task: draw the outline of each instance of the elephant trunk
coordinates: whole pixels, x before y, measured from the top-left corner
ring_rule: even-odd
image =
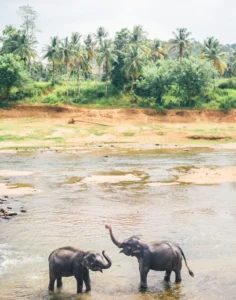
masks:
[[[111,226],[107,224],[106,223],[105,228],[109,230],[111,239],[114,244],[118,247],[121,248],[122,242],[119,241],[114,237]]]
[[[111,267],[112,263],[110,258],[106,255],[104,249],[102,253],[102,254],[106,260],[107,262],[107,264],[104,264],[102,267],[102,269],[107,269]]]

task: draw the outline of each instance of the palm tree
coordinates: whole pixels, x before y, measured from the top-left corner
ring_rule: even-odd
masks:
[[[106,78],[106,98],[108,95],[108,76],[112,68],[112,63],[117,61],[117,56],[114,52],[114,45],[112,41],[110,40],[105,40],[103,41],[102,41],[99,49],[98,58],[98,62],[100,66],[103,65],[104,65],[105,72]]]
[[[94,35],[96,40],[99,44],[101,44],[103,40],[107,37],[108,37],[108,33],[104,27],[99,27],[97,30],[96,34]]]
[[[36,58],[37,54],[36,50],[34,48],[36,41],[28,38],[25,32],[19,31],[13,31],[9,36],[9,37],[4,40],[3,49],[2,47],[2,52],[7,53],[12,53],[16,55],[19,55],[26,65],[28,65],[28,69],[30,68],[31,60],[32,59]]]
[[[158,59],[165,59],[168,53],[166,49],[165,50],[165,46],[160,40],[154,39],[155,40],[151,41],[150,48],[150,55],[152,59],[154,62]]]
[[[188,29],[184,28],[178,28],[176,31],[178,32],[173,32],[173,34],[175,38],[174,39],[170,39],[169,43],[170,45],[170,52],[177,51],[178,51],[178,55],[180,59],[181,63],[185,51],[191,46],[192,38],[188,38],[191,36],[191,33],[186,30]]]
[[[131,35],[131,43],[136,44],[140,44],[145,42],[146,41],[146,37],[147,33],[144,31],[142,26],[140,25],[134,27]]]
[[[97,42],[93,41],[92,36],[91,34],[88,34],[84,40],[85,48],[85,49],[87,53],[87,59],[86,57],[87,63],[87,75],[89,75],[90,77],[91,71],[91,65],[94,59],[96,53],[95,50],[96,43]]]
[[[202,49],[202,53],[200,57],[203,58],[207,59],[213,62],[213,63],[215,67],[222,76],[227,68],[227,65],[225,61],[224,61],[226,58],[226,52],[223,51],[223,47],[220,44],[218,40],[213,37],[208,37],[204,42],[203,48]]]
[[[76,51],[74,46],[73,43],[70,42],[68,37],[67,37],[62,41],[61,41],[59,46],[58,49],[58,56],[61,61],[63,61],[66,69],[66,91],[67,89],[66,96],[66,102],[68,105],[68,80],[69,80],[68,76],[69,72],[68,73],[69,66],[76,54]]]
[[[146,58],[142,51],[138,45],[130,45],[127,50],[125,54],[124,61],[124,69],[126,73],[126,75],[131,77],[132,79],[132,88],[131,88],[133,95],[134,93],[134,80],[138,78],[141,75],[143,67],[146,61]]]
[[[52,62],[53,72],[53,86],[55,83],[55,63],[58,59],[58,52],[59,40],[58,36],[53,36],[55,37],[51,37],[50,45],[45,46],[43,50],[44,54],[42,58],[44,59],[48,59],[49,62]]]

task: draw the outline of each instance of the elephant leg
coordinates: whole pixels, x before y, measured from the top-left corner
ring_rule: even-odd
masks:
[[[49,286],[48,285],[48,290],[53,292],[54,291],[54,287],[55,279],[50,277]]]
[[[165,282],[169,282],[170,280],[171,272],[173,271],[169,270],[167,271],[166,271],[164,279]]]
[[[145,268],[140,268],[140,279],[141,283],[140,281],[140,286],[142,289],[146,289],[147,287],[147,277],[149,270],[146,266]]]
[[[86,287],[86,292],[87,292],[91,291],[91,283],[89,274],[89,270],[87,268],[85,271],[84,269],[83,277],[84,275],[83,279]]]
[[[175,281],[176,283],[180,283],[182,281],[181,274],[180,270],[176,270],[178,271],[175,271]]]
[[[58,277],[60,278],[57,278],[57,288],[61,288],[63,284],[62,283],[62,277]]]
[[[82,293],[83,285],[83,276],[76,276],[77,284],[77,293]]]

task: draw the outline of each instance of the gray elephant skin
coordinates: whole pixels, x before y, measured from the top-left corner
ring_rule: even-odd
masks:
[[[140,281],[140,288],[147,288],[147,277],[149,270],[162,271],[166,271],[164,279],[167,282],[169,282],[172,271],[175,272],[175,279],[176,283],[181,282],[182,257],[184,258],[185,264],[191,276],[194,277],[193,272],[189,268],[183,251],[180,246],[175,243],[169,241],[165,241],[150,243],[146,243],[142,241],[139,237],[134,236],[127,239],[121,242],[116,239],[113,234],[111,226],[107,224],[105,228],[109,230],[111,239],[116,246],[121,249],[120,253],[123,253],[128,256],[136,257],[139,263]]]
[[[57,279],[57,287],[60,288],[62,287],[62,277],[66,277],[75,276],[77,283],[77,293],[81,293],[83,288],[83,281],[86,287],[86,292],[91,291],[91,285],[89,273],[89,270],[94,271],[98,271],[103,272],[103,269],[107,269],[111,267],[112,263],[109,257],[105,253],[105,251],[101,252],[106,260],[104,263],[103,257],[98,253],[90,252],[86,252],[76,248],[70,247],[65,247],[54,250],[50,255],[49,258],[49,276],[50,280],[48,289],[53,292],[54,288],[54,284]]]

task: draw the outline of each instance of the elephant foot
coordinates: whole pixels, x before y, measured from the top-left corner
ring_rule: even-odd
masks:
[[[148,288],[147,284],[141,283],[140,288],[142,290],[146,290]]]
[[[165,282],[169,283],[170,281],[170,276],[165,276],[164,279]]]
[[[177,278],[175,281],[176,284],[181,283],[182,279],[181,278]]]
[[[91,288],[87,288],[86,290],[86,294],[87,293],[91,291]]]

